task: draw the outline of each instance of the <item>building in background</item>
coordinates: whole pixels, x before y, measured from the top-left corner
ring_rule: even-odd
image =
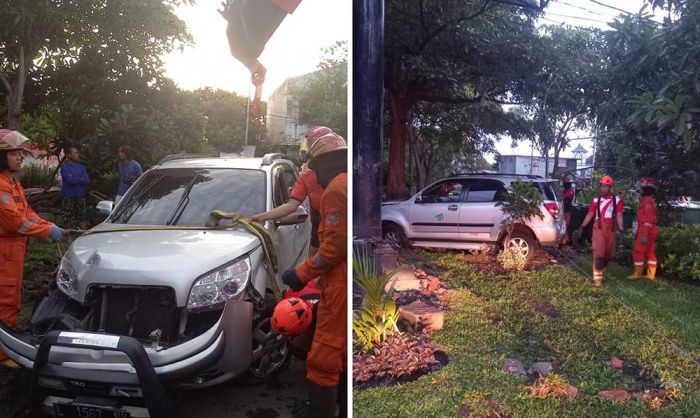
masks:
[[[299,123],[299,109],[298,92],[302,88],[311,80],[318,76],[320,70],[310,73],[295,77],[288,78],[272,93],[267,102],[266,124],[267,130],[267,137],[270,144],[277,145],[287,145],[296,144],[309,128],[309,126]]]
[[[549,177],[545,171],[545,159],[540,156],[510,155],[501,155],[498,159],[498,172],[505,174],[530,175],[538,175],[542,177]],[[577,158],[566,158],[560,157],[558,162],[559,172],[573,171],[577,170],[578,162]],[[549,157],[549,169],[550,173],[553,171],[554,157]]]

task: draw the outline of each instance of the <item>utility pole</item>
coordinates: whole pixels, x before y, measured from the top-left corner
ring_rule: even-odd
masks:
[[[249,124],[250,116],[250,95],[251,91],[250,90],[250,85],[249,87],[246,105],[246,112],[245,133],[245,144],[247,147],[248,143]]]
[[[381,237],[382,164],[383,86],[384,65],[383,61],[384,35],[384,0],[355,0],[353,11],[353,78],[354,82],[353,95],[353,200],[353,233],[356,238],[361,240]]]

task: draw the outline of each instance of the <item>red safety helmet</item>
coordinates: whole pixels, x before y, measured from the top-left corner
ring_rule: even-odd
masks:
[[[330,128],[323,126],[315,126],[308,129],[305,135],[305,138],[310,139],[315,139],[319,138],[324,135],[325,135],[333,132]]]
[[[18,131],[6,129],[0,129],[0,151],[6,151],[23,150],[28,151],[31,144],[30,140]]]
[[[612,187],[614,184],[614,179],[610,176],[606,176],[603,176],[600,181],[600,185],[605,186]]]
[[[294,336],[302,334],[310,325],[313,319],[312,308],[306,301],[298,298],[284,299],[277,304],[273,311],[271,319],[271,324],[274,330],[280,334],[286,336]]]
[[[656,188],[656,185],[655,180],[651,177],[647,176],[640,179],[639,184],[640,187],[647,187]]]

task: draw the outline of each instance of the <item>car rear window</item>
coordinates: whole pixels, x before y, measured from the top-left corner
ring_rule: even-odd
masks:
[[[543,200],[552,201],[556,201],[560,200],[558,197],[558,183],[554,182],[533,182],[532,184],[539,190],[542,196]]]
[[[142,225],[160,225],[203,226],[213,210],[220,210],[239,213],[247,217],[266,210],[266,197],[265,172],[258,170],[232,169],[160,169],[149,172],[133,186],[123,203],[110,219],[112,223]]]

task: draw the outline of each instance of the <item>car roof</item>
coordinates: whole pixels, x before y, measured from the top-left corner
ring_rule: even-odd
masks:
[[[460,174],[462,175],[453,176],[448,179],[463,179],[467,178],[472,179],[482,179],[495,180],[508,181],[512,182],[519,178],[525,181],[530,182],[541,183],[556,182],[557,180],[553,179],[543,178],[539,176],[526,175],[498,174]]]
[[[269,164],[263,165],[263,158],[227,157],[221,157],[219,158],[199,158],[177,159],[164,162],[153,168],[204,168],[227,169],[245,169],[264,170],[278,163],[283,162],[293,167],[293,163],[288,160],[278,159],[274,161],[274,164]]]

